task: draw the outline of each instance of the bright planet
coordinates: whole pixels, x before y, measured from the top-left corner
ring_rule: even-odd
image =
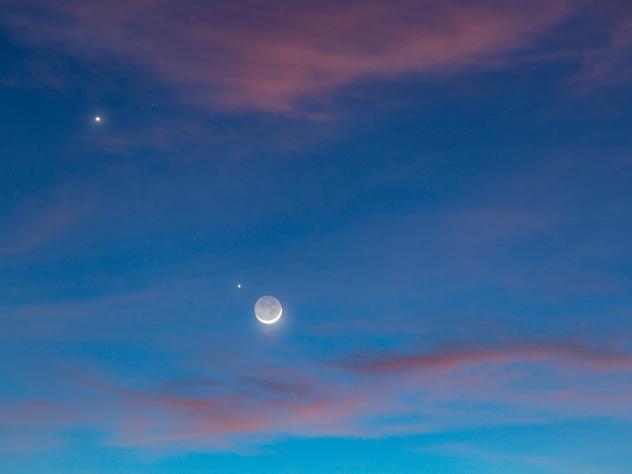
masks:
[[[261,323],[270,325],[278,322],[282,315],[283,310],[280,301],[274,297],[270,296],[263,296],[257,300],[254,309],[255,316]]]

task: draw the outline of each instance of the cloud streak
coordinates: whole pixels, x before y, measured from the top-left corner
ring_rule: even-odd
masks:
[[[629,403],[632,388],[622,375],[632,370],[632,354],[612,347],[600,348],[578,342],[517,342],[512,344],[485,346],[473,343],[447,345],[417,354],[374,354],[356,355],[335,363],[316,366],[302,372],[259,369],[250,374],[201,376],[197,379],[172,379],[144,386],[109,381],[107,377],[85,374],[64,375],[64,383],[74,385],[72,393],[81,394],[79,399],[50,402],[39,401],[35,406],[47,406],[47,411],[33,419],[30,410],[3,410],[11,420],[7,426],[37,425],[38,430],[64,430],[76,425],[94,427],[110,432],[109,444],[147,449],[193,450],[207,448],[236,450],[283,436],[333,436],[376,437],[443,430],[447,428],[493,422],[512,423],[540,421],[544,419],[604,415],[630,416]],[[484,408],[485,402],[501,408],[492,418]],[[539,372],[539,385],[527,383],[535,369]],[[515,407],[505,413],[501,407]]]
[[[31,0],[15,4],[5,12],[5,24],[32,43],[57,46],[91,61],[122,61],[141,67],[150,75],[181,88],[190,101],[203,107],[220,107],[290,113],[305,112],[307,105],[320,101],[338,89],[361,80],[466,69],[498,63],[499,57],[524,47],[537,35],[566,18],[571,9],[566,0],[537,1],[528,5],[518,1],[443,2],[400,0],[395,1],[297,2],[280,7],[261,1],[202,4],[190,1],[176,3],[162,0],[92,2],[47,0]]]
[[[62,199],[57,202],[43,206],[44,209],[31,212],[30,218],[18,223],[14,228],[15,230],[0,240],[0,257],[4,257],[28,253],[39,248],[60,237],[76,224],[82,218],[87,214],[88,205],[71,202],[67,199]]]
[[[517,342],[503,345],[498,347],[478,345],[468,346],[450,346],[440,347],[426,353],[406,355],[378,354],[360,354],[343,364],[357,371],[376,374],[394,372],[424,370],[449,371],[456,367],[490,363],[508,363],[518,361],[555,361],[588,366],[594,369],[601,369],[632,368],[632,354],[610,350],[600,350],[584,344],[563,342],[529,343]]]
[[[73,377],[82,385],[98,392],[112,395],[122,402],[118,409],[128,414],[112,429],[115,433],[111,443],[118,445],[151,447],[168,445],[179,446],[187,445],[224,447],[237,445],[243,436],[268,438],[294,432],[302,434],[345,431],[344,427],[349,414],[358,410],[362,402],[360,397],[352,397],[339,386],[324,380],[295,374],[286,374],[285,380],[249,378],[240,378],[210,383],[205,378],[200,381],[170,381],[157,387],[146,389],[133,389],[89,376]]]

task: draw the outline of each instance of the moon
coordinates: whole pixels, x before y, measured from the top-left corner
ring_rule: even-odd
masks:
[[[254,309],[255,316],[261,323],[270,325],[278,322],[282,315],[283,309],[279,300],[271,296],[263,296],[257,300]]]

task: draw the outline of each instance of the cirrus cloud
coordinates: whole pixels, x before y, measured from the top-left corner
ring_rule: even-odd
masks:
[[[104,375],[61,372],[60,381],[74,397],[55,400],[24,401],[18,405],[0,404],[0,411],[6,423],[0,435],[13,439],[27,427],[33,435],[56,442],[58,433],[77,426],[88,426],[109,434],[108,443],[118,446],[151,449],[195,450],[209,448],[234,450],[283,436],[345,436],[370,438],[428,432],[489,423],[518,423],[579,417],[610,416],[627,419],[632,415],[629,409],[632,391],[627,376],[632,369],[632,354],[618,343],[598,346],[578,341],[517,341],[511,344],[484,344],[465,342],[438,347],[418,353],[364,353],[334,363],[311,367],[301,372],[260,367],[253,373],[204,375],[197,379],[170,379],[140,387],[138,383],[115,381]],[[492,417],[486,408],[489,404],[497,407]],[[33,406],[46,408],[33,417]],[[533,385],[531,380],[535,372],[540,383]]]
[[[192,102],[200,106],[261,110],[288,113],[305,113],[306,103],[318,102],[337,89],[363,79],[386,78],[406,74],[431,73],[497,64],[499,57],[526,46],[534,37],[567,17],[572,8],[566,0],[525,2],[507,1],[448,2],[400,0],[388,2],[379,0],[340,2],[293,2],[282,6],[262,1],[200,3],[195,1],[172,2],[164,0],[85,2],[74,0],[30,0],[12,4],[4,13],[4,23],[32,44],[53,45],[91,61],[113,61],[141,67],[146,73],[176,87]]]

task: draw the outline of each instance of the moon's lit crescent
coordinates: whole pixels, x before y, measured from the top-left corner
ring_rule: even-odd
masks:
[[[263,296],[257,300],[254,309],[255,316],[261,323],[270,325],[276,323],[281,318],[283,311],[282,306],[278,299],[271,296]]]

